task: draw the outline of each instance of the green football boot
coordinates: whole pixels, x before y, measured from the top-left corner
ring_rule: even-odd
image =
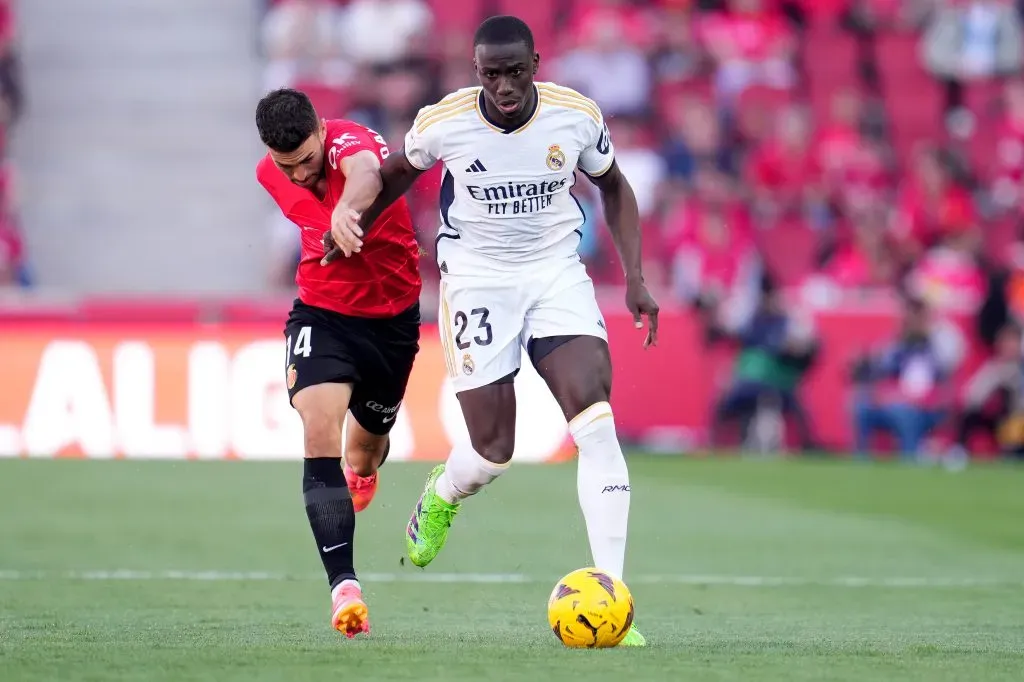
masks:
[[[461,505],[448,503],[435,493],[435,482],[445,469],[445,464],[440,464],[431,471],[426,481],[425,487],[407,526],[407,553],[412,563],[419,567],[425,567],[435,558],[445,544],[451,524]]]
[[[638,631],[635,625],[632,625],[630,629],[619,645],[623,647],[645,647],[647,644],[645,637]]]

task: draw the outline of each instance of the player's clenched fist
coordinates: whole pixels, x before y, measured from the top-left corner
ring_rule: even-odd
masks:
[[[361,251],[363,232],[359,225],[360,214],[346,205],[340,202],[332,214],[331,231],[324,238],[325,250],[331,244],[330,249],[325,255],[321,262],[322,266],[328,264],[342,254],[348,257]]]

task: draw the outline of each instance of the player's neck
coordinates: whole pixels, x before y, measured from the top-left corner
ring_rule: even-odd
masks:
[[[321,178],[310,190],[319,201],[323,201],[327,196],[327,180],[322,176]]]
[[[537,89],[532,83],[525,99],[524,105],[514,117],[510,118],[505,117],[489,99],[481,94],[484,112],[489,123],[507,131],[514,130],[524,125],[534,114],[538,105],[538,96]]]

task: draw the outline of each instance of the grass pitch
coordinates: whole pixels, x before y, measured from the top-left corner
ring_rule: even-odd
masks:
[[[637,600],[637,622],[651,644],[646,650],[571,651],[563,649],[547,629],[544,605],[557,577],[590,562],[576,497],[574,465],[515,467],[485,493],[467,503],[443,553],[425,572],[403,564],[405,523],[428,469],[420,464],[388,464],[377,500],[358,520],[356,553],[374,629],[368,639],[347,641],[328,628],[328,593],[301,506],[299,464],[27,461],[0,461],[0,680],[264,681],[292,680],[530,680],[840,681],[980,682],[1024,679],[1024,470],[993,465],[953,475],[942,471],[836,462],[653,459],[634,456],[631,460],[633,503],[626,581]]]

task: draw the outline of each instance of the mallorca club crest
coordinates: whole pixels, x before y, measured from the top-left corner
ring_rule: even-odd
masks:
[[[555,144],[549,147],[546,159],[546,165],[553,171],[561,171],[564,167],[566,163],[566,156],[560,149],[559,145]]]
[[[293,389],[297,381],[297,370],[295,364],[292,364],[288,366],[286,373],[286,379],[288,391],[289,390]]]
[[[472,375],[475,370],[475,365],[470,355],[467,353],[463,355],[462,364],[462,370],[466,376]]]

